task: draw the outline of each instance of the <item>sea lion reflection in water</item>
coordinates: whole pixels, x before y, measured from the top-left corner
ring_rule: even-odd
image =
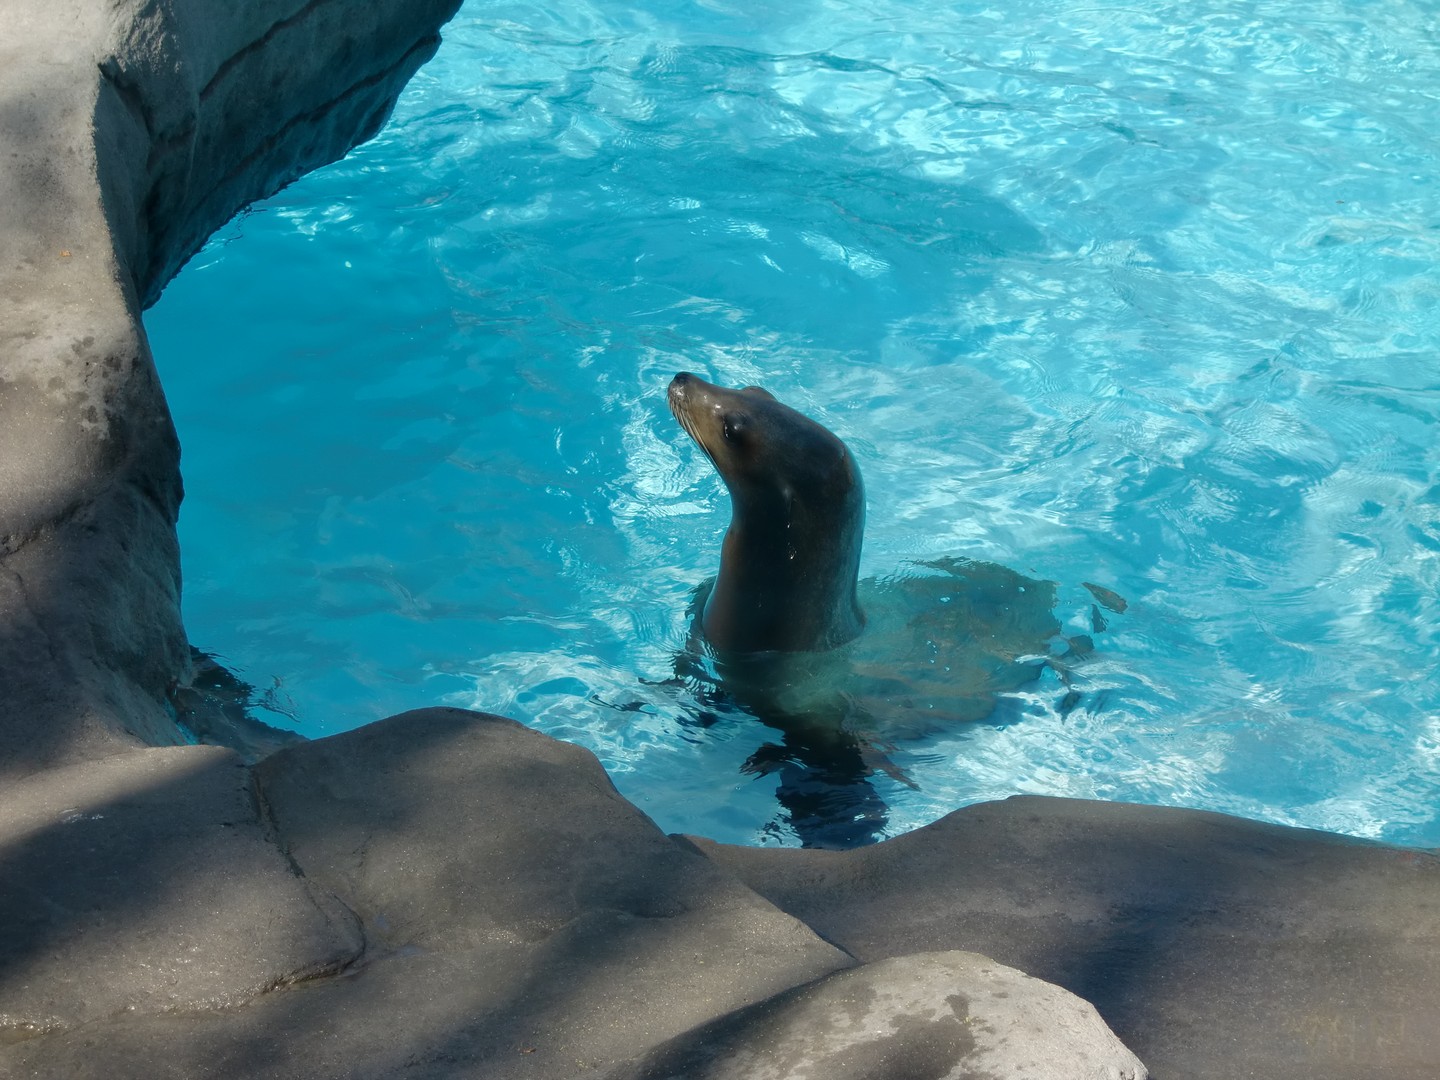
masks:
[[[781,772],[778,797],[804,847],[851,847],[878,839],[889,811],[869,779],[877,770],[911,783],[884,755],[887,744],[989,716],[998,693],[1019,688],[1040,674],[1060,627],[1054,616],[1055,586],[992,564],[952,558],[917,564],[907,573],[873,581],[857,581],[866,507],[860,470],[845,444],[830,431],[756,386],[731,391],[682,371],[669,385],[668,400],[675,417],[715,465],[732,498],[732,520],[723,542],[719,573],[695,593],[691,642],[676,667],[704,707],[698,722],[714,721],[716,712],[743,711],[782,733],[781,745],[763,745],[746,764],[747,772]]]

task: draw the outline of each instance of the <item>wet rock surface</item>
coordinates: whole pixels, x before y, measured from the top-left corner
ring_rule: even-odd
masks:
[[[266,695],[228,669],[219,658],[191,646],[190,651],[192,663],[189,678],[173,686],[168,694],[179,728],[193,738],[186,740],[227,747],[236,751],[250,765],[287,746],[306,741],[297,732],[265,722],[261,717],[276,715],[267,705]]]

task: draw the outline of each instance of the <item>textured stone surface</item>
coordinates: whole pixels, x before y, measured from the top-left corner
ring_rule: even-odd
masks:
[[[182,741],[165,708],[165,690],[187,670],[188,654],[179,615],[179,562],[174,527],[181,496],[178,445],[138,317],[180,265],[235,211],[374,133],[406,79],[432,51],[458,1],[262,0],[239,4],[138,0],[0,0],[0,320],[0,688],[0,778],[131,747]]]
[[[333,889],[364,923],[365,953],[345,974],[267,993],[245,1003],[216,1000],[188,1015],[112,1016],[0,1050],[0,1074],[82,1077],[393,1076],[578,1077],[624,1062],[667,1038],[854,962],[694,851],[674,843],[617,793],[593,755],[501,718],[434,708],[402,715],[360,730],[284,750],[256,769],[267,816],[310,890]],[[124,902],[105,911],[109,936],[130,934],[136,911]],[[214,904],[195,896],[170,896],[181,907],[212,913]],[[232,981],[244,958],[221,957],[212,966]],[[94,968],[119,993],[125,980],[107,967]],[[156,906],[156,918],[176,910],[168,900]],[[74,969],[91,967],[77,954]]]
[[[1440,858],[1430,854],[1195,811],[1028,797],[964,808],[925,828],[867,849],[839,852],[738,848],[697,840],[701,849],[781,907],[865,962],[912,952],[917,948],[976,950],[1092,1001],[1111,1028],[1163,1080],[1257,1077],[1261,1080],[1403,1080],[1440,1074]]]
[[[1105,1022],[1162,1080],[1411,1078],[1436,1074],[1440,861],[1432,855],[1191,811],[1030,798],[973,807],[908,836],[852,852],[736,848],[666,837],[617,794],[591,754],[496,717],[429,709],[277,754],[256,767],[260,815],[287,858],[257,842],[233,755],[207,747],[143,751],[24,780],[5,817],[5,923],[20,930],[0,956],[9,1046],[0,1045],[0,1075],[90,1077],[632,1077],[774,1075],[848,1075],[1025,1075],[1018,1060],[980,1058],[936,1005],[936,979],[964,981],[967,1018],[1019,994],[937,961],[886,962],[938,949],[978,952],[1093,1001]],[[1019,1051],[1088,1030],[1103,1069],[1109,1043],[1058,998],[1016,1012],[1044,1029],[1022,1035],[996,1012],[985,1013],[989,1049]],[[192,971],[172,946],[180,940],[208,950]],[[830,1033],[800,1054],[800,1032],[824,1025]],[[364,948],[344,937],[345,911],[353,911]],[[1051,1069],[1087,1060],[1047,1053]],[[849,1026],[862,1011],[876,1038]],[[226,821],[244,824],[243,844],[227,833]],[[1114,1050],[1118,1076],[1132,1060]]]
[[[247,771],[232,752],[211,746],[136,750],[7,784],[0,810],[0,1043],[113,1017],[233,1007],[271,988],[340,969],[358,955],[362,941],[354,916],[297,877],[261,828]]]
[[[1146,1069],[1105,1026],[1091,1005],[1064,991],[972,952],[919,953],[885,960],[826,977],[674,1039],[631,1070],[619,1070],[610,1080],[905,1080],[990,1077],[1035,1080],[1146,1080]]]
[[[616,791],[593,755],[502,718],[432,708],[395,717],[341,737],[284,750],[256,767],[261,789],[288,853],[312,880],[337,892],[362,917],[373,952],[442,951],[452,960],[475,948],[477,973],[497,963],[515,964],[524,974],[496,1006],[505,1019],[497,1030],[559,1053],[613,1063],[658,1040],[852,962],[696,853],[673,843]],[[503,984],[486,978],[491,993]]]

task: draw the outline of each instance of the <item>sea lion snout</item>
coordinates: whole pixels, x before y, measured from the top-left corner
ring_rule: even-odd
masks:
[[[668,390],[668,399],[673,412],[679,402],[684,401],[688,388],[695,377],[688,372],[681,372],[676,374],[670,382]]]
[[[678,372],[668,386],[667,398],[670,409],[687,432],[704,445],[695,429],[695,422],[707,403],[713,404],[713,393],[705,393],[719,389],[688,372]]]
[[[706,439],[704,417],[706,403],[704,390],[716,388],[688,372],[680,372],[675,375],[668,387],[667,399],[670,410],[682,427],[706,453],[713,457],[713,452]]]

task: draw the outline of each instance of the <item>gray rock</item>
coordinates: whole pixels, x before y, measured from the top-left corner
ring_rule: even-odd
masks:
[[[283,750],[256,768],[267,814],[308,888],[334,890],[363,920],[367,948],[343,975],[274,990],[242,1003],[217,1000],[186,1015],[133,1015],[106,1019],[0,1049],[0,1074],[119,1078],[476,1076],[555,1079],[595,1075],[697,1025],[854,963],[687,846],[676,845],[616,792],[593,755],[501,718],[435,708],[401,715],[353,732]],[[136,912],[122,903],[104,934],[124,936]],[[172,893],[166,896],[206,914],[211,901]],[[115,971],[99,968],[102,978],[124,983]],[[91,966],[78,954],[71,965],[82,972]],[[156,913],[172,917],[175,905],[166,901]]]
[[[1023,796],[960,810],[932,825],[870,848],[846,852],[738,848],[695,840],[698,847],[781,907],[863,961],[903,955],[919,948],[977,950],[1092,1001],[1115,1033],[1164,1080],[1412,1080],[1440,1072],[1440,862],[1433,854],[1196,811]]]
[[[443,952],[454,962],[467,950],[476,950],[475,972],[485,971],[505,1039],[525,1041],[579,1059],[616,1062],[663,1038],[851,963],[850,959],[694,852],[676,845],[616,792],[594,755],[502,718],[448,709],[428,709],[396,716],[351,733],[287,749],[260,763],[255,772],[283,845],[305,875],[340,895],[362,917],[373,955],[412,951]],[[498,978],[498,970],[513,969],[513,985]]]
[[[245,4],[155,3],[128,0],[100,65],[101,77],[95,123],[113,157],[101,152],[102,177],[110,218],[143,309],[154,303],[164,285],[217,228],[248,203],[271,194],[305,172],[342,156],[350,147],[373,136],[386,119],[401,88],[439,45],[439,27],[457,11],[460,0],[409,0],[405,3],[366,3],[355,0],[250,0]]]
[[[0,332],[0,777],[18,777],[47,766],[102,756],[131,746],[183,741],[166,711],[165,692],[185,672],[189,657],[179,615],[179,559],[174,527],[181,496],[178,446],[138,315],[208,235],[248,202],[269,194],[307,169],[337,157],[381,124],[402,84],[435,47],[437,31],[460,1],[262,0],[241,4],[74,0],[0,2]]]
[[[1025,1077],[1029,1080],[1146,1080],[1145,1068],[1104,1025],[1092,1006],[1061,989],[971,952],[920,953],[877,962],[829,976],[671,1040],[636,1067],[618,1070],[608,1080],[924,1080]]]
[[[234,1007],[272,988],[339,970],[358,956],[362,941],[354,916],[296,876],[261,828],[246,771],[232,752],[207,746],[138,750],[8,783],[0,809],[0,1018],[0,1043],[78,1026],[108,1017]]]

